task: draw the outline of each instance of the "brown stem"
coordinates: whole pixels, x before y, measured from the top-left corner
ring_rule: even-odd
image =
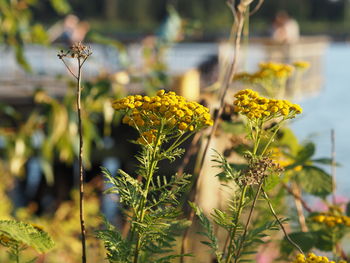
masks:
[[[79,68],[78,66],[77,87],[77,106],[78,122],[79,144],[79,182],[80,198],[79,202],[80,206],[80,219],[81,231],[82,257],[82,263],[86,263],[86,233],[84,215],[84,175],[82,159],[83,155],[83,141],[82,130],[81,107],[81,79],[82,71],[80,58],[78,58]]]
[[[200,133],[196,133],[194,137],[191,142],[190,147],[189,145],[189,150],[187,151],[186,152],[182,162],[178,169],[177,174],[177,176],[181,177],[183,173],[185,168],[188,164],[192,155],[197,152],[198,148],[197,146],[196,146],[198,142],[201,137],[202,134]]]
[[[303,211],[303,207],[302,203],[300,199],[296,198],[293,196],[294,197],[295,205],[297,210],[298,218],[302,233],[303,232],[308,232],[308,226],[307,228],[305,217]],[[298,185],[294,182],[292,182],[292,188],[293,192],[297,194],[299,196],[301,196],[300,191],[300,189]]]
[[[274,209],[266,192],[262,189],[263,194],[265,199],[268,203],[269,208],[271,212],[279,224],[288,242],[293,246],[298,249],[301,254],[304,254],[303,250],[290,238],[287,232],[282,223],[278,217]]]
[[[287,191],[287,192],[293,196],[294,198],[299,200],[305,210],[310,213],[314,211],[308,206],[308,205],[302,198],[300,194],[294,192],[289,186],[284,183],[283,182],[283,186]]]
[[[259,0],[258,4],[256,5],[254,9],[250,12],[250,16],[254,14],[259,10],[262,5],[264,1],[265,0]]]
[[[335,195],[336,187],[336,159],[335,140],[335,132],[333,128],[331,131],[331,167],[332,185],[332,201],[333,205],[336,205],[336,193]]]
[[[202,154],[200,162],[198,176],[194,178],[194,190],[196,194],[197,192],[199,179],[203,172],[203,168],[205,160],[210,144],[215,133],[219,123],[219,119],[223,112],[224,106],[224,102],[228,89],[237,70],[238,57],[240,46],[242,31],[244,23],[245,11],[247,10],[238,10],[239,13],[235,14],[233,10],[233,12],[237,18],[238,24],[236,29],[235,42],[235,46],[233,60],[226,74],[225,73],[225,78],[223,84],[223,89],[221,93],[220,102],[218,110],[214,118],[214,123],[208,138],[205,145],[203,154]],[[187,243],[188,235],[189,231],[187,228],[182,238],[181,254],[185,254],[185,243]],[[192,209],[188,219],[192,221],[194,217],[194,212]],[[183,263],[184,261],[183,257],[181,257],[180,262]],[[195,193],[193,198],[194,200],[196,195]]]
[[[241,253],[243,246],[247,233],[250,222],[251,221],[253,212],[256,205],[256,203],[261,191],[263,183],[263,180],[262,180],[259,185],[253,201],[245,226],[241,239],[241,240],[238,247],[235,259],[234,260],[235,263],[238,262],[238,259]],[[231,261],[226,261],[229,262]]]

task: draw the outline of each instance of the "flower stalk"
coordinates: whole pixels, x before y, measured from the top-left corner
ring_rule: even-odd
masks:
[[[67,69],[70,73],[76,80],[76,102],[78,121],[79,147],[78,163],[79,167],[79,215],[81,231],[82,260],[82,263],[86,263],[86,231],[84,215],[84,181],[83,154],[83,142],[82,119],[81,113],[82,107],[81,108],[82,76],[82,69],[84,64],[88,58],[92,53],[90,48],[86,46],[79,42],[73,45],[69,50],[65,52],[62,50],[58,55],[59,59],[63,62]],[[69,57],[77,60],[77,72],[76,75],[66,62],[64,58]]]

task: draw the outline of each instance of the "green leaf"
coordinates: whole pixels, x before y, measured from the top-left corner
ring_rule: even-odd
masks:
[[[22,46],[15,46],[15,51],[16,59],[18,63],[25,71],[30,72],[32,71],[32,69],[24,55],[24,50]]]
[[[307,252],[312,249],[315,245],[316,244],[316,240],[313,232],[295,232],[289,234],[289,238],[299,245],[301,249],[305,252]],[[287,254],[288,255],[292,253],[295,248],[294,246],[290,244],[286,238],[285,237],[281,244],[281,250],[283,254]]]
[[[350,202],[348,202],[346,206],[346,215],[349,216],[350,216]]]
[[[64,0],[50,0],[50,2],[52,6],[55,10],[57,13],[62,14],[66,14],[71,11],[71,7],[68,1]]]
[[[12,220],[0,220],[0,233],[1,233],[17,241],[33,248],[39,253],[43,253],[53,248],[54,247],[54,243],[50,236],[46,232],[41,229],[30,224],[18,221]]]
[[[299,145],[298,140],[294,133],[291,129],[287,128],[284,128],[280,130],[279,134],[281,134],[281,136],[278,140],[278,144],[282,146],[285,146],[289,148],[291,152],[291,154],[296,155],[300,146]]]
[[[333,246],[332,235],[331,231],[327,230],[320,230],[316,232],[315,231],[316,242],[315,247],[323,251],[332,251]]]
[[[315,147],[314,143],[310,142],[305,145],[299,150],[297,155],[296,157],[296,161],[299,163],[305,163],[307,161],[314,155],[315,151]]]
[[[267,192],[268,191],[274,188],[280,181],[281,180],[279,175],[277,174],[272,174],[268,175],[266,179],[264,181],[264,188]]]
[[[51,162],[50,163],[47,159],[41,158],[40,159],[40,165],[46,180],[47,184],[51,186],[53,185],[54,181],[54,177],[53,168]]]
[[[218,243],[218,241],[215,235],[213,227],[209,220],[204,214],[203,212],[195,203],[189,202],[189,204],[195,212],[195,213],[198,217],[203,228],[204,228],[205,232],[201,232],[198,234],[201,234],[209,239],[209,243],[208,241],[202,241],[202,243],[208,246],[212,249],[213,252],[217,253],[219,248]]]
[[[330,158],[319,158],[317,159],[313,159],[312,162],[313,162],[326,165],[332,165],[332,159]],[[342,166],[338,163],[335,163],[336,166]]]
[[[332,179],[330,175],[323,170],[317,167],[313,166],[304,166],[297,176],[298,176],[298,181],[301,187],[307,192],[311,194],[319,197],[324,198],[332,192]]]

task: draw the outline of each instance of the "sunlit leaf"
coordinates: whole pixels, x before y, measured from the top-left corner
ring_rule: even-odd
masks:
[[[303,189],[304,190],[310,194],[324,198],[332,192],[332,179],[330,175],[323,170],[317,167],[313,166],[304,166],[302,170],[299,172],[297,176],[298,182]]]

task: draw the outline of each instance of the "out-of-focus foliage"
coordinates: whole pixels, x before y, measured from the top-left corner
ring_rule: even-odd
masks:
[[[16,214],[16,218],[25,221],[33,222],[43,227],[52,237],[55,243],[55,248],[49,253],[46,256],[47,262],[58,263],[63,261],[69,263],[79,262],[80,258],[81,243],[79,238],[80,236],[79,211],[79,195],[78,191],[74,191],[70,194],[72,199],[64,202],[60,205],[53,215],[47,215],[39,217],[34,214],[29,208],[22,208],[17,210]],[[91,236],[94,230],[98,228],[101,223],[100,216],[100,201],[94,188],[90,185],[86,185],[86,193],[85,212],[87,232],[88,233],[87,244],[89,250],[87,251],[89,259],[93,262],[103,262],[104,256],[102,250],[102,245],[96,239]]]
[[[7,238],[9,242],[3,242],[2,245],[11,247],[11,241],[16,243],[19,245],[23,245],[28,246],[34,248],[37,252],[42,253],[46,252],[54,247],[54,243],[51,238],[41,227],[14,220],[0,220],[0,234],[2,237],[2,241]]]
[[[17,61],[25,70],[30,71],[30,66],[27,62],[24,53],[23,46],[27,43],[48,44],[48,38],[43,25],[39,23],[34,22],[32,10],[40,3],[36,0],[23,0],[17,1],[5,0],[0,2],[0,43],[4,43],[14,48]],[[51,0],[52,7],[59,13],[64,14],[70,11],[70,6],[67,0]]]

